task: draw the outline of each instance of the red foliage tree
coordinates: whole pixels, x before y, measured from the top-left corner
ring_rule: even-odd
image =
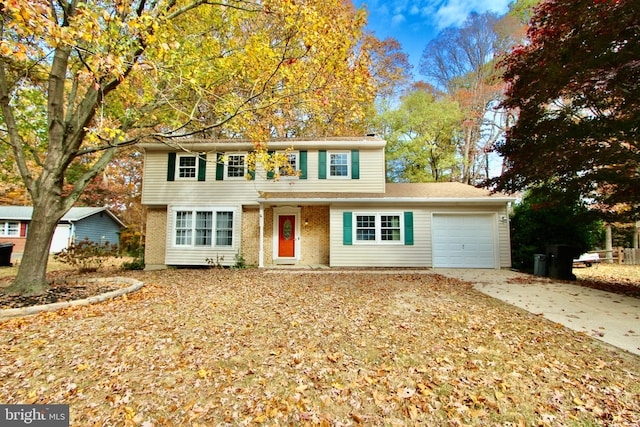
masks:
[[[638,146],[640,134],[640,3],[635,0],[551,0],[541,4],[535,11],[528,34],[528,43],[513,50],[501,63],[505,68],[504,78],[508,87],[503,105],[511,111],[516,120],[508,130],[505,139],[496,149],[504,156],[507,169],[496,181],[498,190],[515,191],[539,184],[550,184],[593,200],[606,213],[636,217],[640,214],[640,153]]]

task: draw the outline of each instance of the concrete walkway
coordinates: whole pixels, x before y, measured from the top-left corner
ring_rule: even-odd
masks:
[[[566,283],[555,282],[549,279],[505,270],[461,269],[431,269],[432,272],[470,282],[478,290],[485,294],[544,317],[576,331],[582,332],[597,339],[640,356],[640,299]]]

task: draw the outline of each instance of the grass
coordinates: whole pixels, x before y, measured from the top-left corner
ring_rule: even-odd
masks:
[[[140,292],[102,304],[0,323],[0,400],[4,403],[69,403],[72,425],[281,425],[457,425],[628,426],[640,424],[640,359],[541,318],[482,295],[467,284],[431,274],[316,273],[207,269],[122,273],[148,283]]]

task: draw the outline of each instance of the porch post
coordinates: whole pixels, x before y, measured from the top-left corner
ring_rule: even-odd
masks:
[[[260,268],[264,267],[264,260],[263,262],[264,254],[264,208],[261,203],[259,214],[259,266]]]

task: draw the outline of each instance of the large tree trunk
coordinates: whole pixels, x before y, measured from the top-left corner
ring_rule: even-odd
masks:
[[[37,295],[45,293],[49,286],[46,279],[46,272],[51,242],[58,222],[64,213],[54,208],[54,206],[46,197],[44,201],[34,201],[34,208],[23,255],[16,277],[10,286],[6,288],[5,292],[10,294]]]

